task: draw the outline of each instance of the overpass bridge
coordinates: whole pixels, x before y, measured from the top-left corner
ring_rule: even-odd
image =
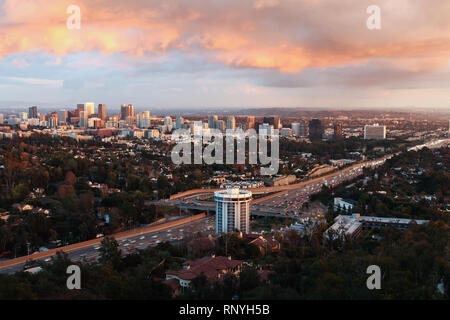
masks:
[[[289,216],[285,215],[284,210],[276,209],[268,207],[256,205],[250,205],[250,214],[254,216],[274,217],[283,218],[283,217],[297,219],[299,216]],[[184,203],[174,204],[181,210],[197,210],[207,212],[215,212],[215,202],[205,202],[203,203],[192,203],[188,204]]]

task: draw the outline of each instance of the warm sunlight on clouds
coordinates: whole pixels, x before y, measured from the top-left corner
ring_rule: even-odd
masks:
[[[71,1],[57,0],[50,3],[46,0],[23,1],[19,0],[6,0],[2,6],[0,56],[22,52],[39,50],[58,55],[82,51],[97,50],[104,54],[119,52],[126,53],[139,57],[149,53],[163,54],[169,50],[180,50],[195,54],[214,53],[208,57],[223,64],[236,67],[270,68],[285,72],[297,72],[306,67],[326,67],[378,58],[430,57],[435,60],[443,60],[450,55],[450,23],[443,13],[450,11],[448,1],[434,1],[432,11],[427,1],[417,0],[405,7],[406,2],[378,1],[382,9],[383,29],[375,32],[365,28],[367,2],[358,0],[339,1],[339,7],[332,1],[259,0],[211,2],[207,1],[135,1],[129,4],[123,1],[100,0],[94,1],[78,1],[82,14],[82,30],[67,30],[66,24],[67,15],[65,11]]]
[[[88,89],[93,77],[98,76],[107,79],[104,94],[119,93],[118,88],[141,88],[144,83],[154,86],[156,82],[167,87],[154,89],[157,94],[169,88],[185,86],[183,92],[193,92],[188,87],[197,76],[210,77],[225,87],[239,83],[235,77],[250,87],[260,86],[262,91],[274,88],[270,95],[277,104],[285,99],[287,88],[318,88],[315,98],[331,91],[320,88],[338,86],[341,97],[346,101],[355,95],[350,93],[365,87],[370,94],[374,93],[373,86],[387,86],[393,90],[424,87],[438,90],[448,85],[450,46],[450,0],[422,0],[406,1],[379,0],[375,3],[381,8],[381,30],[368,30],[366,8],[375,2],[369,0],[229,0],[217,1],[195,0],[51,0],[5,0],[0,3],[0,65],[1,71],[12,76],[17,72],[24,76],[47,78],[47,68],[52,68],[64,82],[64,89]],[[68,30],[67,24],[69,4],[81,7],[81,30]],[[431,101],[424,90],[422,101]],[[125,94],[137,96],[131,89]],[[67,74],[63,68],[73,70]],[[289,101],[296,104],[296,97]],[[411,101],[419,101],[410,96]]]

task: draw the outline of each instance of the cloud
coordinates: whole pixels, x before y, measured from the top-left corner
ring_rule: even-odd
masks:
[[[0,27],[0,56],[39,50],[58,56],[79,52],[98,51],[105,56],[120,52],[140,60],[152,55],[165,55],[169,52],[177,51],[203,58],[207,61],[237,68],[271,69],[284,73],[297,73],[308,68],[326,68],[344,65],[366,63],[373,59],[387,58],[395,68],[415,68],[404,59],[426,59],[444,62],[450,55],[450,19],[442,12],[450,12],[450,2],[446,0],[435,0],[432,7],[427,0],[399,1],[378,0],[382,12],[382,30],[371,31],[366,28],[366,8],[372,2],[363,0],[283,0],[232,0],[228,1],[140,0],[131,1],[113,0],[77,0],[82,12],[81,30],[68,30],[66,26],[66,9],[72,1],[54,0],[50,5],[47,0],[5,0],[0,10],[4,13]],[[415,66],[423,69],[434,70],[436,63]]]
[[[50,87],[55,87],[60,88],[64,85],[62,80],[56,80],[37,78],[16,77],[5,77],[6,80],[30,85],[34,85]]]
[[[63,60],[63,58],[61,57],[56,57],[56,59],[49,61],[47,61],[46,60],[45,65],[52,66],[57,66],[61,65],[61,64]]]
[[[257,9],[271,8],[276,7],[279,5],[279,1],[277,0],[255,0],[253,4],[253,7]]]
[[[18,68],[24,68],[29,67],[29,64],[25,59],[21,58],[17,58],[13,60],[13,64]]]

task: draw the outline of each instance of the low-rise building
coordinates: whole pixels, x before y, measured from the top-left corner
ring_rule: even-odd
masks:
[[[354,214],[350,215],[340,215],[335,218],[335,223],[323,233],[326,238],[334,240],[338,238],[347,237],[351,239],[357,238],[363,229],[381,229],[387,227],[394,227],[403,230],[407,230],[413,223],[422,224],[428,223],[430,220],[420,220],[397,218],[392,218],[368,216],[360,216],[360,214]]]
[[[280,248],[280,243],[275,238],[271,237],[264,237],[261,235],[255,235],[254,239],[249,242],[251,244],[255,245],[259,250],[261,255],[267,255],[273,253],[279,252]],[[254,235],[250,234],[245,236],[247,237],[248,238]]]
[[[349,213],[352,212],[355,207],[356,207],[358,203],[356,201],[348,199],[343,199],[339,197],[335,197],[337,198],[334,198],[334,210],[343,210],[349,212]]]
[[[232,260],[231,257],[215,256],[209,256],[193,261],[188,261],[183,264],[183,269],[175,271],[169,269],[166,273],[166,280],[177,279],[182,290],[190,287],[192,280],[204,273],[209,282],[219,281],[224,274],[230,274],[239,275],[243,262],[239,260]]]

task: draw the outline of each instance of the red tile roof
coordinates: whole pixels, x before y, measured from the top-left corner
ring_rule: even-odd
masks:
[[[216,279],[221,275],[227,273],[228,270],[236,267],[242,265],[242,261],[236,260],[231,260],[226,257],[218,256],[220,257],[206,257],[193,261],[188,261],[184,263],[186,269],[178,271],[167,271],[167,274],[176,276],[184,280],[191,280],[195,278],[203,273],[207,278],[208,280],[212,280]]]

